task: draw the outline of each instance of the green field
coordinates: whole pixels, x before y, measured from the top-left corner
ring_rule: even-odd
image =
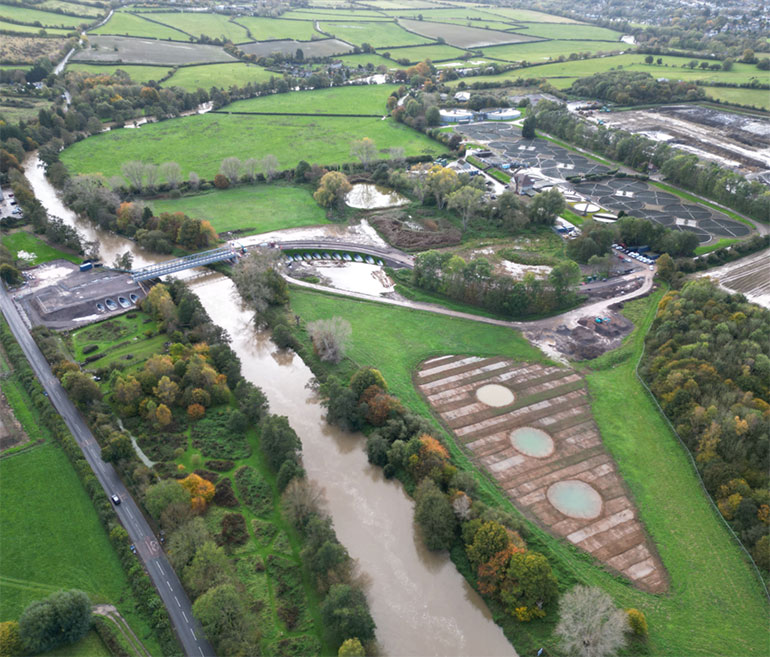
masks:
[[[327,9],[293,9],[282,14],[281,17],[287,19],[314,20],[366,21],[375,21],[379,20],[388,21],[393,19],[391,17],[374,10],[356,9],[352,11]]]
[[[49,245],[44,241],[38,237],[26,231],[20,230],[20,231],[4,235],[1,243],[15,255],[20,251],[24,251],[28,253],[34,253],[37,257],[33,260],[29,261],[29,265],[38,265],[53,260],[62,258],[74,263],[79,263],[83,260],[76,255],[62,251]]]
[[[302,21],[294,20],[286,20],[258,17],[240,17],[236,21],[249,31],[253,39],[258,41],[284,39],[307,40],[325,38],[315,30],[313,21],[309,20]]]
[[[443,44],[438,45],[429,45],[394,49],[390,51],[392,59],[407,59],[412,63],[423,61],[428,58],[433,61],[437,61],[453,59],[458,59],[468,52],[466,50]]]
[[[259,66],[239,62],[233,63],[181,67],[173,74],[171,78],[162,83],[162,86],[177,86],[193,92],[199,88],[207,90],[214,86],[227,90],[231,86],[242,87],[251,82],[268,82],[272,76],[282,80],[282,75],[267,70]]]
[[[276,94],[238,101],[227,106],[224,111],[296,113],[337,114],[368,114],[385,115],[387,111],[386,103],[389,96],[399,85],[360,85],[328,88],[324,89]]]
[[[60,9],[67,13],[87,17],[93,17],[105,14],[105,8],[90,5],[67,2],[60,0],[46,0],[34,6],[37,8],[50,11]]]
[[[67,646],[45,653],[45,657],[111,657],[112,653],[103,642],[95,630],[91,630],[84,638],[74,644]]]
[[[229,116],[209,113],[145,125],[139,130],[115,130],[80,141],[62,152],[61,161],[74,173],[102,173],[108,177],[119,174],[122,163],[133,159],[160,164],[171,159],[179,163],[185,176],[192,170],[210,180],[217,173],[224,158],[234,156],[244,160],[251,157],[260,158],[270,153],[278,157],[280,169],[295,167],[300,160],[327,165],[351,162],[350,148],[352,142],[367,137],[373,139],[379,149],[403,147],[407,156],[428,152],[437,155],[447,152],[445,146],[395,121],[372,118],[336,118],[241,116]]]
[[[506,23],[510,26],[514,25],[513,21],[508,21],[496,15],[493,7],[481,9],[476,9],[468,7],[458,7],[454,8],[436,8],[420,10],[408,9],[389,10],[384,13],[402,17],[417,19],[421,13],[424,21],[439,22],[470,21],[475,27],[477,23],[483,24],[483,21],[490,20],[495,20]]]
[[[587,40],[619,41],[623,33],[609,29],[592,25],[578,25],[555,23],[549,24],[527,24],[524,29],[516,31],[526,35],[552,39]]]
[[[367,43],[376,48],[384,48],[398,46],[418,45],[433,42],[433,40],[408,32],[394,22],[340,22],[324,21],[320,23],[320,28],[326,33],[335,35],[335,37],[356,45]]]
[[[42,26],[63,27],[75,27],[81,24],[93,22],[93,19],[71,16],[32,9],[16,5],[6,5],[2,4],[0,7],[0,18],[4,18],[31,24],[38,21]]]
[[[620,51],[626,49],[627,45],[620,42],[615,43],[598,41],[555,41],[542,41],[487,47],[483,48],[483,56],[512,62],[519,61],[539,62],[557,58],[561,55],[568,56],[573,53],[591,53]],[[610,58],[595,60],[583,60],[603,62]]]
[[[52,442],[35,408],[16,376],[2,381],[2,388],[17,418],[33,441],[42,440],[41,444],[0,459],[0,480],[2,484],[2,502],[0,512],[0,621],[17,619],[29,602],[42,598],[59,589],[78,588],[88,593],[94,602],[105,602],[116,606],[153,655],[161,653],[145,620],[137,614],[133,596],[119,561],[88,497],[64,452]],[[62,651],[55,654],[100,655],[83,649],[69,653]],[[91,639],[83,644],[95,646],[102,644]]]
[[[708,87],[704,89],[707,97],[719,100],[725,103],[731,103],[762,108],[770,110],[770,92],[762,89],[747,89],[724,87]]]
[[[144,82],[152,80],[159,80],[169,73],[171,69],[161,66],[121,65],[113,65],[115,64],[104,65],[70,63],[66,69],[67,71],[86,72],[96,75],[112,75],[118,70],[122,70],[128,74],[135,83]]]
[[[563,23],[576,24],[578,21],[563,17],[525,9],[517,9],[501,7],[490,7],[490,12],[500,16],[521,22],[546,23]]]
[[[54,35],[65,36],[70,34],[74,34],[76,30],[73,28],[55,28],[47,27],[43,28],[29,25],[23,25],[0,20],[0,30],[23,34],[36,35],[42,30],[49,35]]]
[[[349,66],[360,65],[365,66],[370,62],[376,69],[380,66],[384,66],[389,69],[394,69],[403,68],[402,66],[391,60],[373,53],[364,53],[362,54],[344,55],[339,57],[339,59]],[[398,49],[392,52],[394,53],[398,53]]]
[[[224,37],[234,43],[241,43],[249,40],[246,30],[241,26],[229,20],[226,15],[209,13],[153,12],[144,15],[148,18],[172,27],[196,38],[203,35],[213,38],[220,38]]]
[[[146,20],[139,15],[123,12],[115,12],[111,18],[105,25],[90,31],[91,34],[102,34],[119,35],[183,41],[189,41],[189,35],[171,27]]]
[[[154,213],[171,212],[182,212],[190,216],[210,221],[216,232],[239,230],[246,234],[267,232],[274,230],[327,223],[325,212],[314,200],[309,189],[275,184],[243,187],[188,196],[177,199],[156,200],[149,203]]]
[[[20,120],[30,121],[34,120],[38,117],[40,109],[49,109],[51,105],[49,100],[32,97],[21,97],[16,95],[11,97],[4,97],[0,98],[0,113],[6,122],[16,122]],[[15,101],[21,101],[25,103],[30,103],[32,107],[21,107],[13,105]]]
[[[489,19],[475,20],[470,20],[463,18],[444,17],[435,19],[437,22],[464,26],[485,29],[504,31],[518,31],[521,25],[511,22],[506,22],[501,19],[496,19],[493,17]]]
[[[173,41],[141,39],[116,35],[94,35],[89,38],[90,47],[78,52],[72,57],[73,61],[104,64],[124,64],[169,66],[222,62],[236,62],[235,58],[225,52],[220,46]]]
[[[635,497],[641,517],[658,548],[671,578],[671,590],[661,597],[642,593],[597,566],[572,546],[534,528],[528,542],[533,549],[546,549],[564,588],[576,582],[599,586],[610,593],[618,605],[644,610],[651,630],[645,654],[707,656],[767,653],[767,602],[755,577],[708,502],[681,447],[633,374],[642,342],[661,295],[660,291],[649,299],[627,304],[625,312],[644,325],[620,350],[620,359],[611,354],[597,362],[598,369],[587,376],[595,416],[603,437]],[[424,415],[431,413],[412,385],[411,374],[422,359],[441,354],[503,355],[522,360],[543,360],[516,332],[461,320],[293,289],[291,293],[292,309],[306,322],[340,315],[352,324],[352,336],[348,354],[353,363],[344,361],[339,369],[347,374],[356,365],[371,365],[381,370],[393,392],[411,408]],[[519,650],[543,647],[556,651],[551,625],[532,623],[524,625],[514,624],[511,634]],[[484,492],[498,504],[511,506],[496,486],[484,479]],[[471,467],[469,461],[453,447],[454,456],[463,467]]]

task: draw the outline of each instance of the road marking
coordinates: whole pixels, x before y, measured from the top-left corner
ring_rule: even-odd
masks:
[[[190,628],[190,631],[195,641],[196,640],[197,642],[197,638],[192,628]]]
[[[160,572],[165,576],[165,572],[163,569],[162,565],[159,563],[158,562],[157,566]]]
[[[134,518],[133,513],[129,510],[127,508],[127,513],[129,517],[133,520],[134,520]]]
[[[175,600],[179,608],[181,608],[181,605],[177,597],[175,595]]]
[[[201,647],[199,645],[199,650],[202,657],[205,657],[203,651]]]
[[[166,582],[166,583],[170,591],[174,591],[173,590],[169,582],[168,581],[167,579]]]
[[[185,622],[189,622],[184,611],[182,611],[183,619],[184,617]]]

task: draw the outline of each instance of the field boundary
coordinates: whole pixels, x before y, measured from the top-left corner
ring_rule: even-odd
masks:
[[[712,510],[727,530],[732,538],[747,558],[757,579],[760,583],[766,598],[770,601],[770,592],[765,581],[754,560],[749,552],[734,532],[732,528],[719,511],[705,485],[698,470],[690,450],[680,436],[659,404],[656,397],[650,390],[638,371],[642,360],[646,352],[646,345],[643,339],[642,349],[634,369],[634,373],[646,392],[653,402],[659,413],[664,419],[671,432],[675,435],[686,454],[702,490],[706,497]]]

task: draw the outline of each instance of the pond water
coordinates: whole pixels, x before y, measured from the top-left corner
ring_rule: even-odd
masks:
[[[533,427],[521,427],[511,432],[510,439],[513,447],[523,454],[536,458],[544,458],[550,456],[554,450],[554,442],[550,436],[544,431]]]
[[[547,493],[548,500],[558,511],[570,517],[581,519],[592,519],[598,517],[602,510],[602,497],[590,484],[577,480],[566,480],[557,482],[548,488]]]
[[[496,407],[502,407],[511,404],[514,400],[514,393],[508,388],[498,384],[486,384],[477,389],[475,394],[479,401],[489,406]]]
[[[338,537],[358,563],[368,582],[367,595],[377,627],[377,635],[382,654],[392,656],[517,655],[479,596],[464,580],[446,554],[427,552],[413,524],[413,503],[399,482],[384,479],[381,469],[367,463],[363,435],[343,432],[327,424],[317,397],[307,386],[313,377],[311,371],[294,352],[277,350],[267,333],[254,331],[250,312],[243,310],[232,282],[216,273],[193,280],[191,286],[213,319],[232,335],[232,347],[241,359],[244,377],[264,389],[273,413],[285,415],[301,439],[304,464],[309,477],[324,488],[327,508],[333,518]]]
[[[389,188],[371,184],[360,183],[352,185],[352,190],[348,193],[345,199],[347,205],[353,208],[364,209],[371,209],[393,207],[401,206],[410,203],[408,199],[397,192]]]

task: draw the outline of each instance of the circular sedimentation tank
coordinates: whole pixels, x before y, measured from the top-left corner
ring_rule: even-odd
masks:
[[[574,205],[574,209],[579,212],[586,213],[592,213],[597,212],[601,209],[599,206],[593,203],[587,202],[579,202]]]
[[[488,384],[482,386],[476,390],[476,398],[481,402],[489,406],[496,407],[502,407],[511,404],[514,400],[514,393],[508,388],[498,384]]]
[[[589,520],[598,517],[602,511],[602,497],[591,485],[579,480],[566,480],[552,484],[547,491],[547,499],[555,508],[563,514],[573,518]]]
[[[554,451],[555,447],[553,439],[543,430],[532,427],[521,427],[512,431],[510,435],[511,444],[515,449],[523,454],[536,458],[545,458],[551,455]]]

